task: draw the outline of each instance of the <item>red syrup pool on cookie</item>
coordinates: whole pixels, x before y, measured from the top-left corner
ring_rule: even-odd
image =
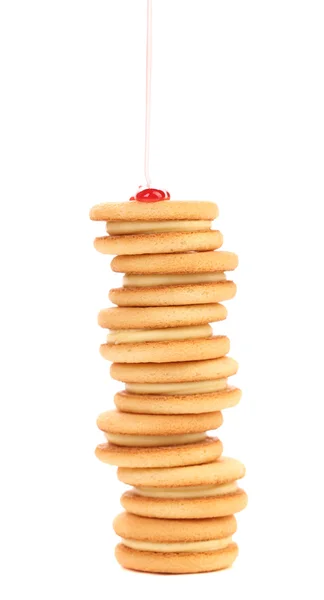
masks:
[[[170,193],[165,190],[161,190],[153,188],[143,188],[145,189],[140,188],[136,194],[130,198],[130,201],[151,202],[156,202],[168,200],[170,199]]]

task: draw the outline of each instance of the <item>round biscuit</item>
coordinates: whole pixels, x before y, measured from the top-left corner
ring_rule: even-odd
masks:
[[[166,253],[174,253],[192,251],[206,251],[218,249],[222,246],[223,241],[223,237],[220,231],[214,230],[215,231],[158,233],[154,234],[142,234],[111,236],[106,236],[95,238],[94,243],[95,249],[101,253],[111,255],[139,255]]]
[[[208,201],[165,201],[153,203],[148,203],[136,201],[128,202],[110,203],[104,203],[93,206],[90,211],[90,219],[96,221],[154,221],[177,220],[214,220],[218,215],[218,208],[215,203]]]
[[[209,463],[216,460],[221,456],[223,448],[221,441],[215,437],[206,437],[203,441],[175,446],[141,447],[134,447],[118,446],[114,444],[108,443],[98,445],[95,451],[97,458],[104,463],[117,466],[121,468],[129,468],[133,470],[143,469],[154,470],[154,469],[183,467],[189,465],[200,465],[204,463]]]
[[[100,430],[107,433],[135,435],[180,435],[188,433],[194,433],[203,432],[218,428],[222,425],[223,420],[221,412],[215,412],[198,414],[178,415],[161,415],[139,414],[128,413],[115,410],[111,410],[100,414],[97,420],[97,425]]]
[[[225,336],[214,336],[209,338],[205,338],[151,342],[126,343],[116,344],[108,343],[100,345],[100,354],[107,360],[120,363],[163,363],[167,360],[170,362],[179,362],[210,359],[222,357],[228,353],[230,348],[230,340]]]
[[[126,512],[122,512],[113,520],[113,528],[116,534],[122,538],[160,543],[185,542],[191,542],[202,541],[226,538],[236,533],[237,525],[234,515],[218,518],[210,518],[198,520],[192,520],[188,519],[185,523],[181,520],[173,520],[155,519],[143,517]]]
[[[104,328],[119,330],[132,329],[138,329],[140,324],[141,329],[155,329],[185,326],[198,325],[202,325],[223,320],[227,318],[227,310],[222,304],[214,303],[209,304],[178,306],[148,307],[116,307],[103,309],[99,312],[98,319],[98,324]]]
[[[115,551],[115,555],[117,560],[122,567],[138,571],[166,574],[183,574],[188,573],[211,572],[231,567],[238,554],[238,546],[234,543],[232,543],[224,549],[212,552],[205,552],[169,553],[151,552],[135,550],[128,547],[123,544],[118,544]]]
[[[176,383],[219,379],[228,377],[235,374],[238,369],[238,364],[234,359],[227,357],[221,357],[221,358],[174,363],[141,363],[137,364],[121,363],[113,363],[110,368],[111,377],[116,380],[126,383]]]
[[[170,306],[215,303],[226,301],[232,299],[236,293],[236,283],[227,280],[218,282],[208,283],[162,286],[140,288],[132,287],[112,288],[109,293],[109,298],[112,303],[122,307],[147,307]]]
[[[246,494],[242,489],[238,488],[235,492],[221,496],[194,498],[173,499],[145,497],[132,491],[128,491],[123,494],[121,498],[121,505],[130,513],[146,517],[165,519],[196,519],[218,517],[235,514],[243,510],[247,505],[248,499]]]
[[[240,389],[230,386],[222,390],[210,393],[186,395],[164,395],[142,394],[135,394],[124,391],[117,393],[114,398],[115,405],[119,410],[131,413],[170,415],[182,415],[207,413],[226,409],[234,406],[238,404],[241,398],[242,393]]]
[[[177,273],[181,274],[204,273],[233,270],[238,266],[238,259],[237,255],[231,252],[223,251],[206,251],[202,252],[193,252],[169,254],[135,255],[131,256],[127,255],[116,256],[111,262],[112,271],[130,274],[161,274]]]
[[[237,460],[226,457],[222,457],[216,461],[202,465],[174,468],[150,469],[140,468],[136,469],[128,468],[118,468],[118,479],[127,484],[139,487],[175,487],[205,485],[217,485],[234,481],[243,477],[245,473],[245,466]]]

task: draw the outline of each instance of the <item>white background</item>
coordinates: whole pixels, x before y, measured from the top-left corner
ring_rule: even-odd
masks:
[[[98,413],[113,406],[113,392],[121,387],[109,380],[108,367],[96,351],[105,334],[96,325],[97,310],[108,305],[107,294],[121,279],[110,274],[109,259],[94,252],[91,239],[104,233],[104,225],[89,222],[88,209],[97,202],[127,200],[144,181],[143,166],[145,55],[145,0],[4,0],[0,1],[1,205],[1,408],[1,574],[2,599],[75,599],[123,598],[131,594],[145,598],[207,596],[225,598],[282,598],[305,592],[312,598],[322,598],[323,470],[323,227],[324,89],[323,85],[324,9],[321,0],[216,0],[154,0],[154,34],[152,136],[152,174],[155,185],[169,188],[173,199],[212,199],[220,205],[219,225],[225,236],[225,248],[240,253],[237,298],[229,304],[229,319],[214,329],[231,335],[231,355],[239,360],[241,368],[236,380],[245,392],[240,407],[227,411],[220,435],[227,454],[245,461],[248,471],[244,486],[251,497],[248,509],[238,517],[240,556],[232,570],[207,575],[167,577],[124,572],[113,559],[112,519],[120,510],[119,497],[125,488],[116,481],[115,470],[94,459],[93,448],[102,439],[94,424]]]

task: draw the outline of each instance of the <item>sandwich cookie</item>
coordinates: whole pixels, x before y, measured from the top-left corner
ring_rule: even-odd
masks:
[[[224,251],[207,251],[205,252],[193,252],[170,254],[154,254],[149,256],[140,254],[132,256],[126,255],[116,256],[111,263],[112,271],[130,274],[186,274],[222,272],[235,269],[238,264],[238,258],[236,254]]]
[[[146,222],[175,221],[192,221],[210,221],[214,219],[218,216],[218,208],[215,203],[208,201],[180,201],[149,203],[137,202],[138,201],[118,203],[104,203],[94,206],[90,211],[90,219],[94,221],[121,222],[135,222],[142,221]]]
[[[245,473],[245,467],[238,461],[225,457],[221,457],[214,462],[193,466],[186,466],[173,468],[149,469],[142,468],[138,469],[124,468],[118,468],[118,476],[121,481],[135,487],[122,495],[121,504],[128,512],[147,517],[169,519],[196,519],[218,517],[234,514],[244,509],[247,504],[247,494],[237,486],[237,480],[243,477]]]
[[[139,393],[136,394],[125,391],[120,392],[115,395],[114,400],[117,409],[131,413],[148,414],[167,414],[172,415],[210,413],[208,412],[218,411],[235,406],[239,403],[242,394],[240,389],[228,385],[226,379],[222,380],[218,380],[225,388],[210,393],[190,394],[162,394],[163,386],[162,384],[161,394]]]
[[[116,547],[116,556],[121,565],[127,568],[152,572],[171,573],[184,573],[216,570],[231,565],[237,555],[237,548],[231,539],[236,530],[236,522],[235,517],[231,516],[215,519],[188,520],[184,523],[180,520],[167,520],[146,518],[126,513],[122,513],[115,518],[113,525],[116,534],[122,538],[122,543]]]
[[[144,394],[147,386],[153,383],[169,383],[198,382],[213,381],[226,378],[237,373],[238,365],[234,359],[227,357],[213,359],[173,363],[141,363],[137,364],[119,363],[113,363],[110,368],[111,377],[116,380],[129,384],[126,389],[131,392],[138,393],[137,387],[132,385],[138,383],[143,384],[142,389]]]
[[[99,416],[97,423],[98,427],[105,433],[108,443],[99,445],[96,450],[96,456],[105,463],[134,468],[143,467],[147,468],[158,467],[173,467],[181,465],[200,464],[214,460],[220,456],[222,451],[222,444],[218,439],[206,436],[206,431],[218,428],[223,422],[221,412],[216,412],[197,415],[146,415],[127,413],[116,411],[108,411]]]
[[[109,291],[109,298],[112,303],[122,307],[147,307],[172,306],[217,303],[227,301],[233,298],[236,293],[236,284],[232,281],[224,281],[191,284],[149,287],[130,287],[114,288]]]
[[[167,332],[171,333],[175,339],[169,341],[136,341],[136,335],[131,337],[135,341],[128,343],[109,343],[100,345],[100,352],[104,359],[121,363],[164,363],[166,359],[170,362],[176,362],[212,359],[222,357],[228,353],[230,348],[230,344],[229,339],[225,336],[217,336],[204,338],[194,339],[194,336],[190,337],[190,327],[187,332],[178,332],[166,329],[161,331],[161,339],[166,336]],[[188,339],[176,339],[177,334],[188,336]],[[146,335],[141,330],[138,334],[138,340]],[[150,334],[154,336],[154,329]],[[125,335],[121,339],[125,339]]]
[[[207,304],[180,306],[152,307],[140,307],[136,308],[128,307],[118,307],[102,309],[99,313],[98,318],[98,323],[101,327],[116,330],[138,329],[139,327],[147,329],[157,329],[177,327],[197,326],[220,321],[226,319],[227,315],[227,309],[221,304],[215,303]]]
[[[139,255],[166,253],[173,253],[195,251],[205,251],[218,249],[222,246],[223,238],[221,231],[214,231],[177,232],[155,233],[140,233],[136,235],[120,235],[99,237],[94,240],[94,246],[96,250],[104,254],[113,255]]]

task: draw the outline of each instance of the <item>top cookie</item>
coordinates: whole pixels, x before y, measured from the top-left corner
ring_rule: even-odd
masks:
[[[188,220],[212,220],[216,218],[219,212],[216,204],[209,201],[165,201],[153,203],[149,203],[132,201],[117,203],[105,203],[93,206],[90,212],[90,219],[94,221],[143,221]]]

